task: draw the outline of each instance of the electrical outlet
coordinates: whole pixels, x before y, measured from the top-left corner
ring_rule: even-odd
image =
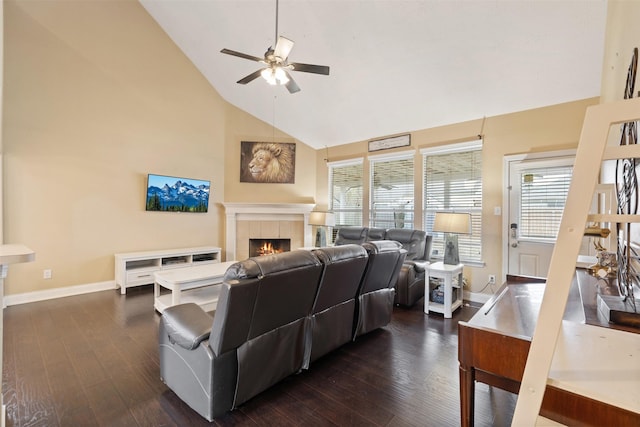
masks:
[[[492,274],[491,274],[487,277],[489,277],[489,283],[491,284],[495,284],[496,282],[496,276]]]
[[[43,279],[51,279],[52,277],[52,270],[50,269],[46,269],[44,270],[43,271]]]

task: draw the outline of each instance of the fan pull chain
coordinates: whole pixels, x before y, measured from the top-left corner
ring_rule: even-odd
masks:
[[[272,130],[272,142],[275,143],[275,131],[276,109],[276,100],[277,96],[275,95],[274,94],[273,103],[273,111]]]

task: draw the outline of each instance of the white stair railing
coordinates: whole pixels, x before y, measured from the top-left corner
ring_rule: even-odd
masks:
[[[607,146],[608,136],[613,125],[640,120],[640,98],[635,98],[618,102],[591,106],[587,110],[574,165],[573,176],[547,278],[547,283],[529,353],[512,422],[512,426],[532,426],[536,425],[556,348],[562,325],[562,320],[570,288],[575,271],[575,261],[578,255],[585,227],[589,218],[589,212],[603,160],[630,158],[640,158],[640,145]],[[640,222],[640,215],[608,215],[606,219],[599,219],[617,223]],[[608,360],[602,360],[601,363],[606,364]]]

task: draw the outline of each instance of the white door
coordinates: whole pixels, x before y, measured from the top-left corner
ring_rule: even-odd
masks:
[[[508,234],[505,240],[508,247],[507,252],[508,274],[541,277],[546,277],[554,247],[571,179],[574,160],[574,155],[560,157],[516,160],[508,162]]]

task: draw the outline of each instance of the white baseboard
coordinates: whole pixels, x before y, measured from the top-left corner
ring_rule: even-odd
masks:
[[[116,289],[117,287],[115,280],[110,281],[100,282],[95,283],[65,287],[19,294],[4,295],[4,307],[52,299],[89,293],[107,290]],[[464,300],[482,304],[486,303],[493,295],[491,294],[464,291],[463,296]]]
[[[463,299],[469,301],[482,304],[486,303],[493,295],[494,294],[490,294],[474,292],[464,291],[463,294]]]
[[[116,288],[115,280],[110,281],[100,282],[95,283],[58,288],[24,293],[20,294],[4,295],[4,307],[10,306],[52,299],[89,293],[100,291],[108,290]]]

